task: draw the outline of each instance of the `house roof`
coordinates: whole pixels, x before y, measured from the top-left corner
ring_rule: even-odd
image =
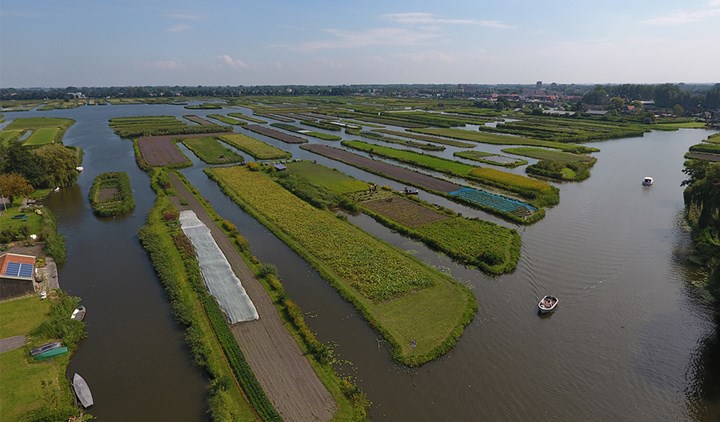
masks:
[[[35,258],[34,256],[6,253],[0,256],[0,278],[7,278],[33,281]]]

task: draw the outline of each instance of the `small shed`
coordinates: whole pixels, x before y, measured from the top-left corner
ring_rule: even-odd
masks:
[[[0,254],[0,299],[3,299],[20,296],[34,292],[34,274],[36,258],[33,256],[10,253]]]
[[[285,171],[287,169],[285,165],[278,163],[273,166],[275,170],[280,171]]]

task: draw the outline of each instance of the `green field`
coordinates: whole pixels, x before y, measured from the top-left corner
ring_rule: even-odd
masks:
[[[412,131],[427,134],[477,142],[500,145],[522,145],[552,148],[567,152],[580,153],[587,153],[600,151],[598,149],[570,143],[557,142],[526,138],[518,136],[511,136],[477,132],[460,129],[434,128],[426,128],[424,129],[412,129]]]
[[[597,159],[588,155],[577,154],[540,148],[524,147],[515,147],[503,149],[501,150],[506,153],[528,157],[543,160],[547,160],[569,162],[578,162],[595,163]]]
[[[379,146],[359,141],[343,141],[342,145],[372,154],[388,158],[419,167],[451,175],[473,180],[483,184],[504,189],[517,194],[530,201],[536,206],[556,205],[559,201],[559,193],[558,189],[542,181],[489,168],[480,168],[456,161],[425,154]]]
[[[446,145],[459,147],[464,148],[472,148],[476,144],[459,141],[453,139],[441,138],[413,133],[409,132],[405,132],[385,129],[377,129],[372,131],[391,135],[425,141],[434,143],[438,143]]]
[[[236,125],[246,125],[247,123],[248,122],[244,121],[231,117],[219,114],[209,114],[206,116],[220,121],[227,124]]]
[[[251,137],[241,134],[229,134],[227,135],[221,135],[219,139],[245,152],[259,160],[279,159],[290,158],[291,154],[281,149]]]
[[[340,219],[330,212],[315,208],[291,194],[262,173],[242,167],[205,169],[207,173],[246,211],[265,225],[306,260],[348,300],[353,304],[390,344],[395,359],[409,365],[418,365],[443,355],[458,341],[463,329],[472,319],[477,307],[474,297],[468,289],[445,275],[429,268],[414,258],[368,234],[355,226]],[[416,348],[411,348],[411,340],[416,340]]]
[[[257,118],[245,115],[241,113],[228,113],[229,116],[259,124],[265,124],[268,122],[267,121]]]
[[[26,131],[31,131],[31,134],[25,140],[23,144],[30,146],[40,146],[55,143],[61,143],[63,137],[67,128],[73,125],[75,121],[71,119],[44,117],[34,117],[32,118],[17,118],[10,122],[0,133],[0,142],[6,142],[10,140],[18,138]]]
[[[527,164],[526,160],[512,158],[482,151],[471,150],[469,151],[458,151],[453,153],[454,156],[483,163],[513,168],[518,166]]]
[[[692,146],[688,149],[692,152],[702,152],[707,153],[720,154],[720,143],[707,142],[703,142]]]
[[[33,145],[39,146],[40,145],[50,144],[54,142],[58,135],[61,130],[60,128],[40,128],[35,130],[34,130],[24,143],[24,145],[30,146]]]
[[[294,125],[285,123],[271,123],[270,125],[278,128],[305,135],[313,137],[324,140],[333,141],[341,140],[342,138],[340,136],[313,131],[310,131]]]
[[[382,191],[368,192],[368,184],[353,178],[333,169],[307,161],[302,161],[287,164],[287,172],[306,182],[339,195],[355,194],[349,196],[358,201],[361,210],[390,228],[421,241],[431,248],[438,250],[463,263],[476,266],[492,274],[500,274],[513,271],[520,256],[520,238],[516,231],[485,221],[465,218],[439,206],[407,199],[398,194]]]
[[[605,121],[577,118],[572,119],[559,117],[545,116],[533,116],[528,115],[520,117],[522,120],[499,123],[496,127],[480,126],[479,131],[510,134],[549,141],[566,142],[584,142],[634,136],[640,136],[644,133],[654,128],[649,125],[633,122]]]
[[[122,138],[133,138],[143,136],[159,136],[164,135],[187,134],[225,132],[232,132],[232,127],[217,125],[201,125],[191,126],[181,121],[173,116],[141,116],[137,117],[131,117],[111,118],[108,125],[114,130],[116,134]]]
[[[243,161],[243,157],[231,150],[227,148],[220,142],[216,139],[212,137],[204,137],[200,138],[190,138],[182,139],[182,143],[187,147],[204,162],[210,164],[216,164],[239,163]]]
[[[444,146],[439,146],[434,144],[417,142],[412,140],[389,137],[379,133],[366,131],[345,130],[347,134],[364,137],[364,138],[376,140],[388,143],[396,144],[419,149],[431,151],[442,151],[446,149]]]
[[[1,130],[0,133],[0,144],[3,144],[19,138],[23,135],[22,134],[27,130],[23,129],[9,130],[5,129],[7,130]]]

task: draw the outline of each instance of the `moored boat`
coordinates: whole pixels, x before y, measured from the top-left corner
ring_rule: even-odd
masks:
[[[545,314],[554,311],[557,306],[559,299],[556,297],[549,295],[545,295],[538,304],[539,312]]]
[[[654,179],[651,177],[645,177],[643,180],[642,185],[645,186],[650,186],[654,184]]]
[[[403,191],[403,193],[408,194],[410,194],[414,195],[419,194],[419,191],[417,189],[413,189],[406,187],[405,187]]]
[[[52,342],[48,343],[33,349],[30,352],[31,356],[36,356],[47,351],[59,348],[62,346],[61,342]]]
[[[94,401],[90,390],[88,385],[82,376],[76,373],[75,372],[73,379],[73,388],[78,399],[83,407],[87,408],[93,405]]]
[[[71,315],[71,319],[81,321],[85,319],[86,313],[86,309],[84,306],[80,306],[74,310]]]
[[[45,360],[64,354],[70,350],[65,346],[60,347],[51,349],[40,353],[34,356],[34,359],[40,361]]]

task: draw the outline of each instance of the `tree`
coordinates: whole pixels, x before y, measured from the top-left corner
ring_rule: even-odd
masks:
[[[716,230],[720,230],[720,163],[711,163],[700,160],[689,160],[685,165],[683,172],[690,177],[682,182],[682,186],[687,186],[684,192],[684,198],[686,209],[694,205],[699,211],[697,225],[699,229],[710,227]]]
[[[26,196],[32,193],[34,189],[23,176],[17,173],[5,173],[0,175],[0,190],[4,196],[8,198],[11,205],[17,196]]]
[[[40,186],[43,170],[39,162],[30,149],[23,147],[22,142],[18,140],[13,140],[0,148],[0,173],[18,173],[27,179],[30,184],[36,187]]]
[[[682,116],[684,113],[684,109],[680,104],[676,104],[672,106],[672,111],[675,116]]]
[[[59,187],[72,185],[77,179],[77,159],[75,153],[70,149],[58,144],[54,144],[44,146],[35,150],[34,154],[45,170],[39,187]]]
[[[619,97],[612,97],[610,100],[610,107],[615,110],[619,110],[620,109],[624,106],[625,102],[623,98]]]

